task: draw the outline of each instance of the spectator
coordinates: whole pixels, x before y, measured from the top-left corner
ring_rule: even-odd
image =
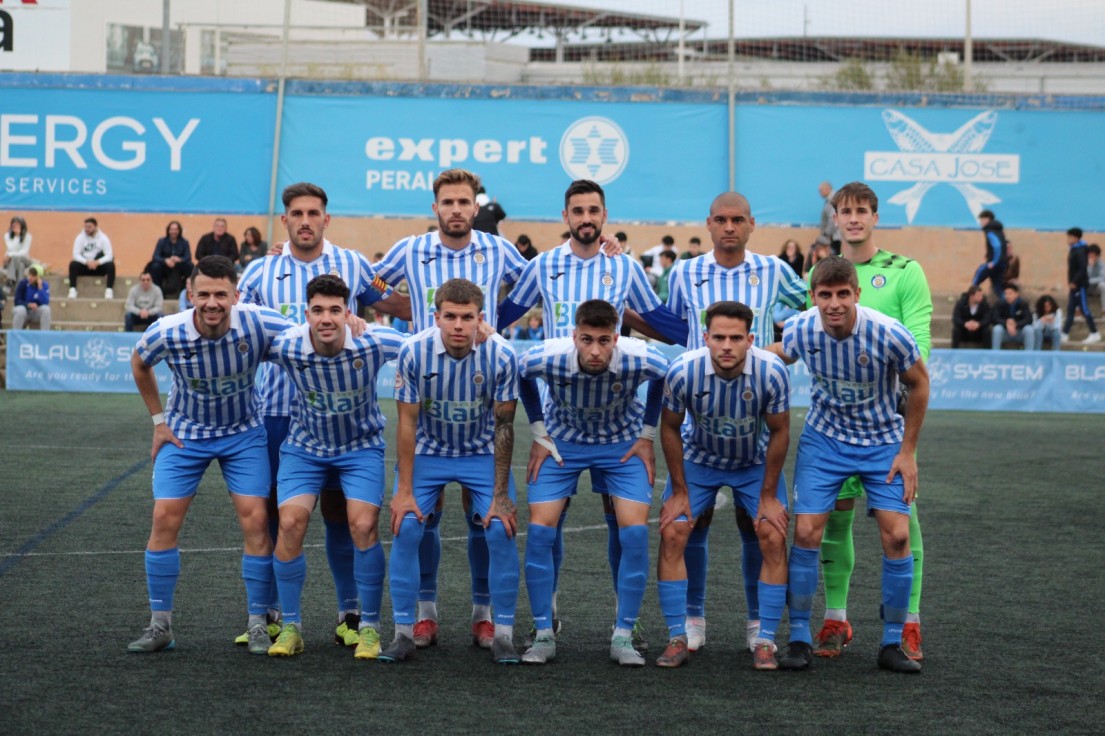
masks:
[[[1102,303],[1103,309],[1105,309],[1105,265],[1101,260],[1101,248],[1096,244],[1090,244],[1087,248],[1087,273],[1089,285],[1089,294],[1092,296],[1097,296]],[[1105,311],[1103,311],[1103,317],[1105,317]]]
[[[1061,327],[1063,320],[1062,311],[1054,298],[1050,295],[1043,295],[1036,301],[1033,325],[1035,330],[1036,350],[1042,350],[1045,338],[1050,340],[1050,346],[1053,351],[1060,350],[1061,341]]]
[[[1084,240],[1082,228],[1074,227],[1066,232],[1068,244],[1067,273],[1069,292],[1068,309],[1062,331],[1062,340],[1067,341],[1077,311],[1081,311],[1086,321],[1090,333],[1081,344],[1093,344],[1101,341],[1088,301],[1089,278],[1088,273],[1088,247]]]
[[[44,331],[50,329],[51,319],[51,313],[49,305],[49,291],[48,284],[41,277],[38,267],[30,266],[27,270],[25,276],[17,285],[14,297],[13,329],[18,330],[23,329],[26,323],[36,324]]]
[[[1020,287],[1021,285],[1019,280],[1020,272],[1020,262],[1019,257],[1014,252],[1011,241],[1006,241],[1006,248],[1007,262],[1004,277],[1004,283],[1012,283]]]
[[[1007,284],[1003,291],[1003,299],[996,305],[994,322],[991,333],[992,337],[991,346],[993,350],[1000,350],[1004,342],[1013,342],[1022,344],[1026,350],[1032,350],[1036,348],[1035,330],[1032,324],[1032,314],[1026,302],[1020,298],[1018,286]]]
[[[73,248],[73,259],[69,265],[69,289],[68,298],[73,299],[78,297],[77,282],[79,276],[106,276],[105,299],[114,299],[113,287],[116,275],[116,271],[110,239],[98,227],[97,219],[89,217],[84,220],[83,230],[75,238]]]
[[[800,247],[797,241],[793,239],[788,239],[784,244],[778,257],[789,265],[796,275],[802,275],[805,260]]]
[[[253,260],[264,256],[268,250],[268,244],[261,238],[261,234],[257,227],[250,226],[245,229],[239,253],[239,273]]]
[[[4,238],[6,252],[3,266],[9,282],[15,284],[22,280],[26,271],[31,265],[29,254],[32,241],[32,237],[27,229],[26,221],[21,216],[14,216],[10,222],[9,231],[5,233]]]
[[[984,233],[985,241],[985,260],[978,268],[972,280],[972,285],[979,285],[989,278],[993,292],[999,303],[1001,299],[1007,262],[1007,242],[1001,222],[996,219],[994,213],[989,210],[982,210],[978,216],[978,220]]]
[[[233,235],[227,233],[227,221],[221,217],[214,220],[212,232],[202,236],[198,244],[194,255],[196,262],[209,255],[221,255],[229,258],[232,262],[237,263],[239,259],[239,252],[237,243]]]
[[[499,236],[498,224],[508,216],[498,202],[488,196],[484,187],[482,185],[476,195],[476,201],[479,207],[472,224],[472,229]]]
[[[831,249],[829,245],[821,243],[817,243],[808,252],[802,273],[795,272],[802,276],[807,275],[816,263],[826,257],[831,253]]]
[[[834,191],[830,182],[824,181],[819,186],[818,192],[824,201],[820,216],[819,233],[814,245],[826,245],[834,255],[841,255],[841,238],[835,222],[835,209],[831,202],[832,195]]]
[[[978,342],[982,348],[987,347],[987,338],[990,334],[993,318],[992,309],[980,286],[973,285],[960,296],[953,309],[952,320],[952,349],[958,349],[962,342]]]
[[[521,255],[528,261],[532,260],[540,253],[533,244],[530,238],[525,233],[518,236],[515,244]]]
[[[514,338],[520,340],[528,340],[539,341],[544,340],[544,330],[541,316],[538,314],[534,314],[529,317],[525,326],[519,325],[515,331]]]
[[[385,256],[383,252],[378,251],[373,254],[372,259],[372,264],[377,264],[382,262]]]
[[[614,234],[614,237],[618,242],[622,249],[623,254],[633,257],[633,253],[628,243],[628,235],[623,231],[619,231]]]
[[[650,281],[654,284],[661,274],[663,269],[659,261],[659,257],[660,253],[666,250],[675,250],[675,244],[674,237],[668,234],[661,237],[661,243],[648,249],[641,255],[640,259],[641,263],[650,275]]]
[[[183,237],[183,228],[180,222],[171,220],[166,229],[166,235],[157,241],[151,262],[146,267],[153,281],[163,292],[174,296],[185,288],[193,267],[191,250],[189,241]]]
[[[779,342],[782,338],[782,334],[785,324],[790,318],[800,314],[799,310],[786,304],[782,301],[777,301],[772,310],[772,319],[774,330],[774,341]]]
[[[131,288],[126,299],[124,319],[125,331],[134,332],[136,327],[146,328],[161,317],[164,311],[163,298],[163,293],[160,287],[154,284],[151,274],[147,271],[141,274],[139,282]]]
[[[679,260],[687,260],[699,256],[703,254],[701,239],[696,236],[689,238],[689,245],[688,250],[679,255]]]
[[[667,303],[669,295],[669,278],[677,257],[675,251],[671,250],[664,250],[659,255],[659,262],[661,266],[661,272],[657,280],[656,289],[657,295],[662,303]]]

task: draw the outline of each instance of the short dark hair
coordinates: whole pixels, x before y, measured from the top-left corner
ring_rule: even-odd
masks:
[[[701,239],[697,236],[693,236],[689,239],[689,243],[701,245]]]
[[[227,257],[220,255],[209,255],[199,260],[196,264],[190,279],[190,283],[194,284],[196,277],[201,274],[214,279],[227,279],[233,284],[237,284],[238,276],[234,263]]]
[[[295,198],[305,196],[316,197],[321,199],[324,211],[328,203],[328,198],[325,191],[319,186],[308,182],[298,182],[285,188],[282,193],[282,201],[286,210]]]
[[[483,190],[479,176],[467,170],[457,168],[444,171],[435,179],[432,186],[435,200],[441,187],[447,185],[469,185],[472,189],[474,196]]]
[[[992,210],[984,209],[978,213],[977,218],[986,218],[992,220],[996,219],[994,212]]]
[[[661,239],[661,244],[668,246],[673,246],[675,242],[674,237],[669,234],[665,234]]]
[[[331,274],[322,274],[310,280],[307,285],[306,290],[308,304],[314,296],[319,295],[326,296],[339,297],[347,304],[350,296],[350,291],[347,285],[339,276]]]
[[[1066,231],[1066,235],[1081,239],[1084,234],[1082,229],[1078,227],[1072,227]]]
[[[592,180],[580,179],[572,182],[567,189],[564,198],[564,207],[567,209],[570,198],[575,195],[592,193],[597,193],[600,197],[603,207],[605,207],[605,195],[604,191],[600,185]]]
[[[857,272],[853,264],[841,256],[831,255],[818,261],[810,277],[810,290],[812,291],[821,285],[829,285],[846,284],[858,289],[858,277]]]
[[[532,242],[528,235],[524,234],[520,234],[516,240],[516,245],[527,246],[531,246]]]
[[[179,236],[183,238],[184,230],[182,225],[179,221],[173,220],[167,224],[166,229],[166,237],[170,237],[170,230],[173,225],[177,225],[179,232]]]
[[[627,234],[623,231],[619,231],[614,234],[615,239],[621,242],[627,242],[628,238]]]
[[[445,301],[456,304],[465,305],[475,305],[478,310],[482,310],[484,305],[484,295],[480,287],[470,280],[458,278],[448,280],[435,290],[434,301],[435,308],[440,309]]]
[[[751,331],[754,318],[751,308],[744,304],[736,301],[720,301],[714,303],[707,308],[705,315],[705,327],[708,331],[714,317],[721,317],[737,319],[745,322],[747,331]]]
[[[1088,253],[1094,254],[1100,256],[1101,254],[1101,248],[1096,244],[1090,244],[1087,248]]]
[[[1019,293],[1019,288],[1017,284],[1012,282],[1006,282],[1003,287],[1003,291],[1010,289],[1018,293]]]
[[[576,308],[575,323],[577,327],[584,326],[604,329],[617,330],[618,320],[618,312],[611,303],[601,299],[592,299],[582,303]]]
[[[878,213],[878,198],[874,191],[866,184],[857,180],[843,186],[835,192],[831,198],[830,203],[836,211],[840,205],[848,201],[859,203],[865,202],[869,204],[873,213]]]
[[[84,223],[90,223],[96,226],[98,226],[98,224],[97,220],[93,217],[88,217],[84,219]]]
[[[669,249],[665,249],[659,254],[661,258],[666,257],[673,261],[677,259],[679,255],[673,250]]]
[[[27,270],[28,275],[36,276],[40,275],[37,267],[32,265]]]
[[[971,285],[967,291],[967,296],[972,296],[982,291],[981,287],[977,285]]]

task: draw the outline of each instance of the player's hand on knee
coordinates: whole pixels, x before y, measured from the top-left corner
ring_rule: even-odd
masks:
[[[548,437],[535,437],[531,446],[531,450],[529,460],[527,464],[527,476],[528,482],[536,482],[540,468],[546,458],[552,456],[559,466],[563,466],[564,463],[557,450],[554,442]]]
[[[915,457],[910,453],[899,453],[894,460],[886,480],[889,484],[899,473],[902,477],[904,487],[903,500],[906,504],[911,504],[916,499],[918,484],[918,471]]]
[[[624,463],[634,456],[639,457],[645,465],[650,486],[654,484],[655,480],[655,456],[654,443],[652,439],[640,438],[635,442],[627,453],[621,458],[620,462]]]
[[[155,461],[160,449],[166,444],[172,444],[180,448],[184,447],[183,442],[179,440],[168,426],[169,425],[163,423],[154,426],[153,439],[151,454],[151,461]]]
[[[670,524],[677,521],[681,516],[686,517],[686,523],[693,527],[694,521],[688,495],[685,493],[672,493],[674,494],[662,503],[659,519],[659,529],[662,531]]]
[[[508,496],[494,498],[489,512],[483,522],[485,529],[489,528],[491,523],[494,519],[498,519],[503,525],[508,538],[514,537],[517,525],[516,510],[515,505]]]
[[[786,509],[778,499],[773,497],[769,499],[761,499],[756,520],[754,524],[758,532],[761,523],[766,523],[777,530],[786,538],[789,522],[789,516]]]
[[[395,493],[389,504],[391,515],[391,528],[393,536],[399,536],[400,528],[404,519],[408,513],[413,513],[421,524],[424,520],[424,516],[415,501],[412,493]]]

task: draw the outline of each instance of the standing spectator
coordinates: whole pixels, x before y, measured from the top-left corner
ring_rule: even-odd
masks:
[[[797,275],[802,275],[805,258],[797,241],[793,239],[788,239],[784,244],[778,257],[789,265]]]
[[[1052,351],[1060,350],[1061,342],[1061,327],[1063,320],[1063,314],[1056,301],[1051,295],[1043,295],[1036,301],[1033,325],[1035,330],[1036,350],[1042,350],[1044,339],[1049,339]]]
[[[521,256],[528,261],[533,260],[539,253],[529,237],[525,233],[518,236],[515,244]]]
[[[1001,222],[996,219],[994,213],[990,210],[982,210],[977,217],[985,236],[985,260],[977,269],[972,281],[972,285],[979,285],[989,278],[994,295],[1001,301],[1008,255],[1007,242]]]
[[[654,287],[663,270],[659,257],[662,252],[666,250],[675,251],[675,244],[674,237],[668,234],[661,237],[661,243],[643,252],[640,258],[641,263],[645,268]]]
[[[262,257],[268,252],[268,244],[261,238],[261,234],[257,227],[250,226],[245,229],[239,255],[238,269],[240,273],[250,261]]]
[[[1089,286],[1089,294],[1097,296],[1102,303],[1103,308],[1105,308],[1105,265],[1101,260],[1101,248],[1096,244],[1090,244],[1087,248],[1087,271]],[[1105,316],[1105,310],[1102,315]]]
[[[669,294],[669,280],[671,272],[677,259],[675,251],[671,250],[665,250],[660,253],[659,260],[662,269],[657,281],[656,288],[657,295],[661,302],[667,302]]]
[[[1088,248],[1083,238],[1082,228],[1074,227],[1067,231],[1068,251],[1068,282],[1069,292],[1068,309],[1062,331],[1062,340],[1067,341],[1073,323],[1076,310],[1081,310],[1090,333],[1081,344],[1093,344],[1101,341],[1088,301],[1089,276],[1088,271]]]
[[[183,228],[180,222],[171,220],[166,229],[166,235],[157,241],[151,262],[146,266],[154,284],[166,292],[174,296],[185,288],[193,267],[191,250],[189,241],[183,237]]]
[[[227,232],[227,221],[220,217],[214,220],[212,232],[201,237],[195,252],[195,258],[197,262],[208,255],[221,255],[228,258],[237,265],[239,258],[239,250],[235,237]]]
[[[25,220],[19,216],[14,216],[11,221],[9,231],[5,233],[4,238],[6,253],[4,263],[4,268],[9,282],[16,283],[23,279],[25,273],[31,264],[29,254],[32,238],[27,229]]]
[[[472,228],[475,230],[499,236],[498,224],[508,216],[498,202],[488,196],[485,189],[481,186],[476,196],[476,202],[479,208],[474,218]]]
[[[982,348],[986,348],[986,339],[992,324],[992,309],[985,297],[981,287],[973,285],[960,296],[953,309],[952,320],[953,324],[951,349],[958,349],[961,342],[975,342],[980,343]]]
[[[83,229],[74,240],[73,251],[73,259],[69,265],[69,289],[68,298],[73,299],[77,298],[77,280],[79,276],[106,276],[105,299],[114,299],[113,288],[116,272],[110,239],[100,230],[96,218],[90,217],[85,219]]]
[[[841,255],[841,237],[835,221],[835,212],[831,200],[834,190],[830,182],[824,181],[819,186],[819,194],[824,200],[820,216],[819,233],[814,245],[826,245],[834,255]],[[796,273],[801,273],[796,268]]]
[[[1014,342],[1023,344],[1025,350],[1035,349],[1036,345],[1035,329],[1032,324],[1032,313],[1026,302],[1020,298],[1018,286],[1007,284],[1003,292],[1003,299],[996,304],[991,346],[993,350],[1000,350],[1003,342]]]
[[[13,329],[18,330],[23,329],[26,323],[37,324],[41,330],[46,331],[50,329],[51,319],[51,313],[49,305],[49,291],[48,284],[42,279],[37,266],[32,266],[27,269],[25,277],[17,285],[14,298]]]
[[[378,251],[373,254],[371,261],[374,265],[382,262],[386,253]]]
[[[160,318],[164,312],[163,299],[163,293],[160,287],[155,284],[148,270],[141,274],[139,283],[131,287],[126,300],[124,319],[125,328],[126,332],[134,332],[136,327],[147,327]]]

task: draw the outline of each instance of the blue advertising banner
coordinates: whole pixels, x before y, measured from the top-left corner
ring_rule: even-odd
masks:
[[[977,227],[976,215],[983,209],[993,209],[1005,226],[1044,229],[1100,226],[1097,185],[1091,172],[1105,172],[1105,114],[1098,111],[1033,111],[1001,109],[739,105],[736,115],[737,188],[749,194],[757,220],[773,223],[815,222],[820,202],[815,189],[825,179],[837,185],[856,180],[866,181],[880,197],[880,224],[887,225]]]
[[[41,209],[90,211],[264,213],[274,133],[275,95],[234,92],[178,92],[111,89],[50,89],[7,87],[0,92],[0,199],[7,210]]]
[[[8,390],[83,392],[137,393],[129,361],[141,333],[108,333],[20,330],[10,330],[8,336],[6,367]],[[171,383],[171,374],[163,364],[157,364],[155,371],[161,392],[167,392]]]
[[[560,219],[566,186],[576,178],[594,179],[605,188],[610,217],[622,220],[705,220],[710,202],[728,183],[726,112],[724,104],[657,104],[580,102],[524,99],[466,99],[294,95],[286,98],[279,175],[281,186],[303,180],[322,182],[330,198],[328,210],[333,214],[431,216],[432,183],[437,174],[449,168],[467,168],[481,175],[490,197],[497,198],[513,219]]]

